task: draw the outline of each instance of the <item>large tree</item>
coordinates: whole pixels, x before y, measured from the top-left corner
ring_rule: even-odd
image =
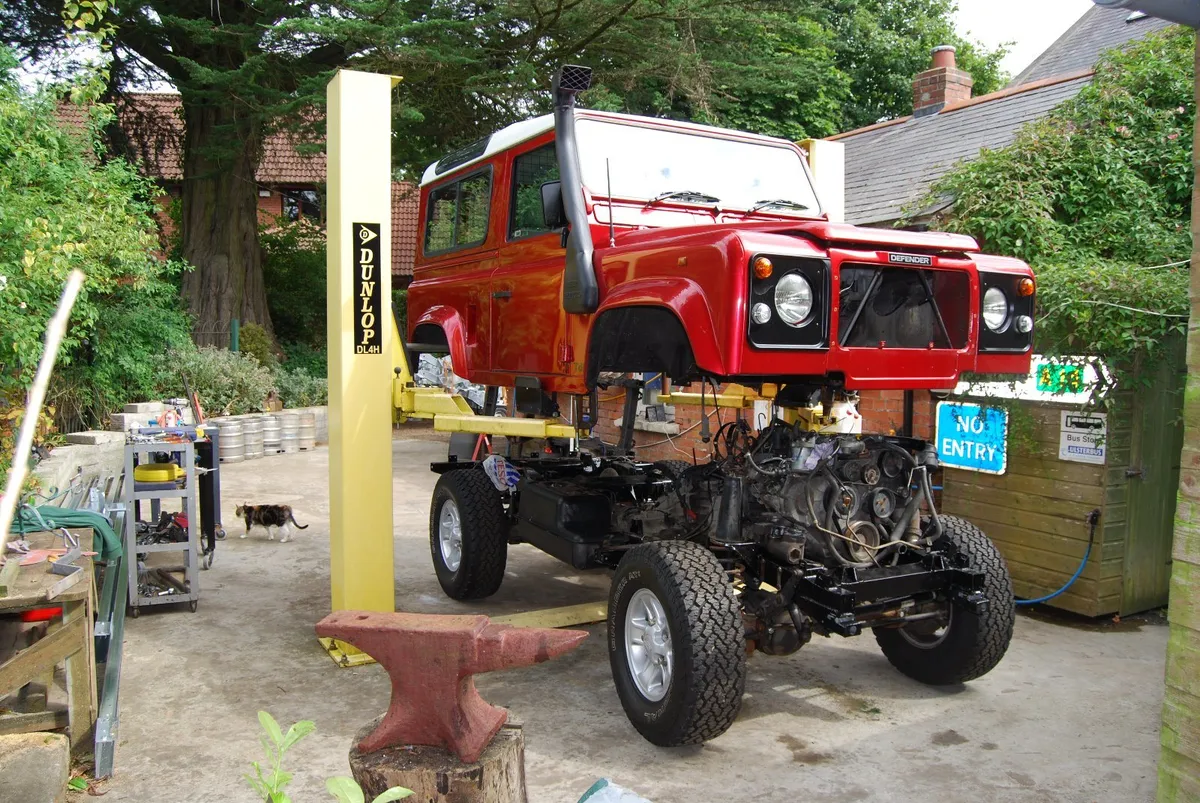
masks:
[[[931,48],[941,45],[955,45],[958,66],[971,74],[974,80],[973,93],[978,96],[998,89],[1006,79],[999,66],[1006,49],[989,50],[967,40],[955,30],[953,18],[955,0],[815,0],[814,16],[823,21],[830,32],[837,66],[849,78],[849,89],[838,130],[843,131],[912,113],[912,76],[931,67]]]

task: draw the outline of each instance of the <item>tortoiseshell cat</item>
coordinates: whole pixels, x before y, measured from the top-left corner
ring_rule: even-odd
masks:
[[[308,525],[299,525],[294,518],[291,506],[287,505],[255,505],[243,504],[236,507],[235,515],[245,520],[246,532],[240,537],[246,539],[253,525],[260,525],[266,529],[270,541],[274,538],[271,528],[276,527],[280,528],[282,534],[279,542],[284,543],[292,539],[291,524],[295,525],[297,529],[307,529]]]

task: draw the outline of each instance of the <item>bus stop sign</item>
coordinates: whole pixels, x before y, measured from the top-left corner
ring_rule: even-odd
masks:
[[[971,403],[942,401],[937,404],[936,429],[936,447],[942,466],[1001,475],[1006,471],[1008,411],[1002,408]]]

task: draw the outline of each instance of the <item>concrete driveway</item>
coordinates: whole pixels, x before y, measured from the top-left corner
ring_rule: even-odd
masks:
[[[1167,629],[1157,619],[1087,627],[1043,616],[1020,615],[1011,651],[994,672],[964,687],[939,690],[922,686],[893,671],[869,635],[854,639],[818,638],[790,658],[752,657],[742,715],[726,734],[701,748],[661,749],[642,740],[626,720],[611,682],[601,625],[575,654],[541,666],[483,676],[477,682],[486,699],[509,709],[525,726],[529,796],[532,803],[574,803],[597,777],[607,776],[658,803],[713,801],[871,801],[1072,803],[1153,801]],[[116,776],[104,786],[109,801],[254,801],[242,776],[261,755],[255,712],[266,708],[283,723],[313,719],[318,730],[287,755],[295,803],[328,799],[323,778],[348,772],[347,753],[353,732],[385,709],[389,685],[378,666],[338,670],[317,644],[311,625],[329,611],[327,450],[323,449],[223,467],[223,516],[231,537],[220,543],[213,570],[202,573],[199,611],[170,606],[127,621]],[[506,613],[606,599],[608,579],[604,572],[576,572],[527,546],[513,548],[504,585],[495,598],[467,607],[441,595],[428,554],[428,504],[435,479],[426,466],[446,453],[442,441],[395,439],[396,609],[409,611]],[[260,530],[244,541],[232,511],[237,503],[291,503],[300,522],[311,525],[288,544],[268,540]]]

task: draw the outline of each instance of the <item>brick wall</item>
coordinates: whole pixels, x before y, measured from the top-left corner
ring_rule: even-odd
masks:
[[[683,460],[699,462],[706,462],[711,454],[711,444],[706,444],[701,440],[700,413],[699,405],[675,405],[675,422],[679,429],[679,435],[668,436],[658,433],[635,430],[634,439],[637,456],[644,460]],[[611,444],[616,443],[620,435],[616,422],[623,414],[624,394],[614,390],[601,394],[599,423],[593,432],[605,442]],[[707,409],[710,425],[710,433],[715,436],[718,426],[718,417],[709,405]],[[721,412],[721,421],[729,421],[735,417],[736,411],[724,408]],[[677,389],[699,392],[699,384]]]
[[[863,432],[887,434],[894,432],[902,432],[904,427],[904,390],[885,390],[883,391],[865,391],[860,394],[859,411],[863,418]],[[913,418],[913,436],[929,439],[933,438],[934,413],[936,401],[927,391],[914,391]]]
[[[270,189],[270,196],[265,197],[260,194],[258,198],[258,205],[259,219],[261,224],[272,224],[283,212],[283,197],[281,193],[274,189]]]
[[[705,444],[701,438],[699,405],[674,405],[679,435],[667,436],[663,434],[635,430],[634,439],[638,457],[645,460],[681,459],[691,461],[694,453],[697,461],[704,462],[711,455],[711,443]],[[904,419],[904,391],[869,391],[860,394],[859,412],[863,415],[863,432],[887,434],[902,431]],[[620,434],[616,421],[622,417],[624,396],[615,390],[601,393],[599,422],[594,432],[606,443],[616,443]],[[935,399],[927,391],[914,391],[914,435],[932,440]],[[714,437],[719,427],[718,417],[709,405],[710,432]],[[725,423],[737,417],[737,410],[722,408],[719,419]],[[700,386],[696,384],[680,389],[699,393]],[[746,410],[742,414],[748,419],[752,411]]]

